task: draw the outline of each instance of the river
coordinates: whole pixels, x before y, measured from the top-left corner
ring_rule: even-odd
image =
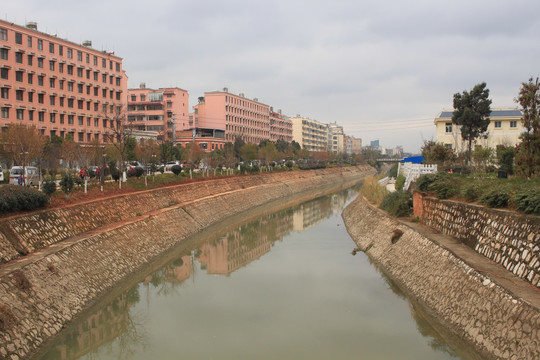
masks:
[[[356,190],[349,189],[262,217],[216,237],[202,239],[178,249],[172,261],[141,276],[136,284],[129,284],[112,298],[102,301],[69,327],[45,350],[36,359],[359,359],[480,359],[463,344],[447,333],[414,304],[362,253],[351,255],[355,245],[347,233],[341,217],[342,210],[356,195]]]

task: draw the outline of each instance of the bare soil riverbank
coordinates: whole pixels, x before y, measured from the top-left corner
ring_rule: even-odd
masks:
[[[402,288],[454,333],[470,343],[488,359],[540,359],[540,294],[536,288],[449,236],[440,234],[421,224],[398,220],[373,207],[362,198],[358,198],[345,209],[343,217],[349,233],[360,249],[378,264]],[[396,229],[403,234],[396,238]]]

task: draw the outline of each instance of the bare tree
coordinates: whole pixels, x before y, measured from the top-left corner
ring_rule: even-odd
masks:
[[[130,139],[132,136],[132,127],[129,126],[128,119],[124,109],[117,107],[115,113],[108,116],[111,124],[110,129],[112,130],[112,134],[109,139],[115,152],[116,157],[120,160],[119,168],[122,178],[126,167],[127,156]],[[122,180],[121,178],[118,185],[121,189]]]

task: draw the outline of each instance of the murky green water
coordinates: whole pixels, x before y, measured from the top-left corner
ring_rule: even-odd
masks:
[[[181,249],[176,259],[160,269],[149,274],[140,282],[66,330],[40,359],[416,359],[474,359],[479,358],[467,352],[462,344],[450,337],[454,351],[444,342],[434,329],[390,281],[369,260],[363,253],[353,256],[350,252],[355,246],[346,231],[341,218],[342,208],[355,195],[352,189],[302,204],[291,209],[260,218],[224,235],[198,243],[192,248]]]

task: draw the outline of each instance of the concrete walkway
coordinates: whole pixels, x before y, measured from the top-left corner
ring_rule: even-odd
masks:
[[[535,308],[540,312],[540,289],[539,289],[505,269],[502,265],[496,263],[476,252],[471,248],[451,236],[439,233],[429,227],[419,223],[415,223],[408,221],[400,220],[400,222],[426,237],[452,253],[457,257],[461,259],[471,267],[481,273],[516,297],[521,299]]]

